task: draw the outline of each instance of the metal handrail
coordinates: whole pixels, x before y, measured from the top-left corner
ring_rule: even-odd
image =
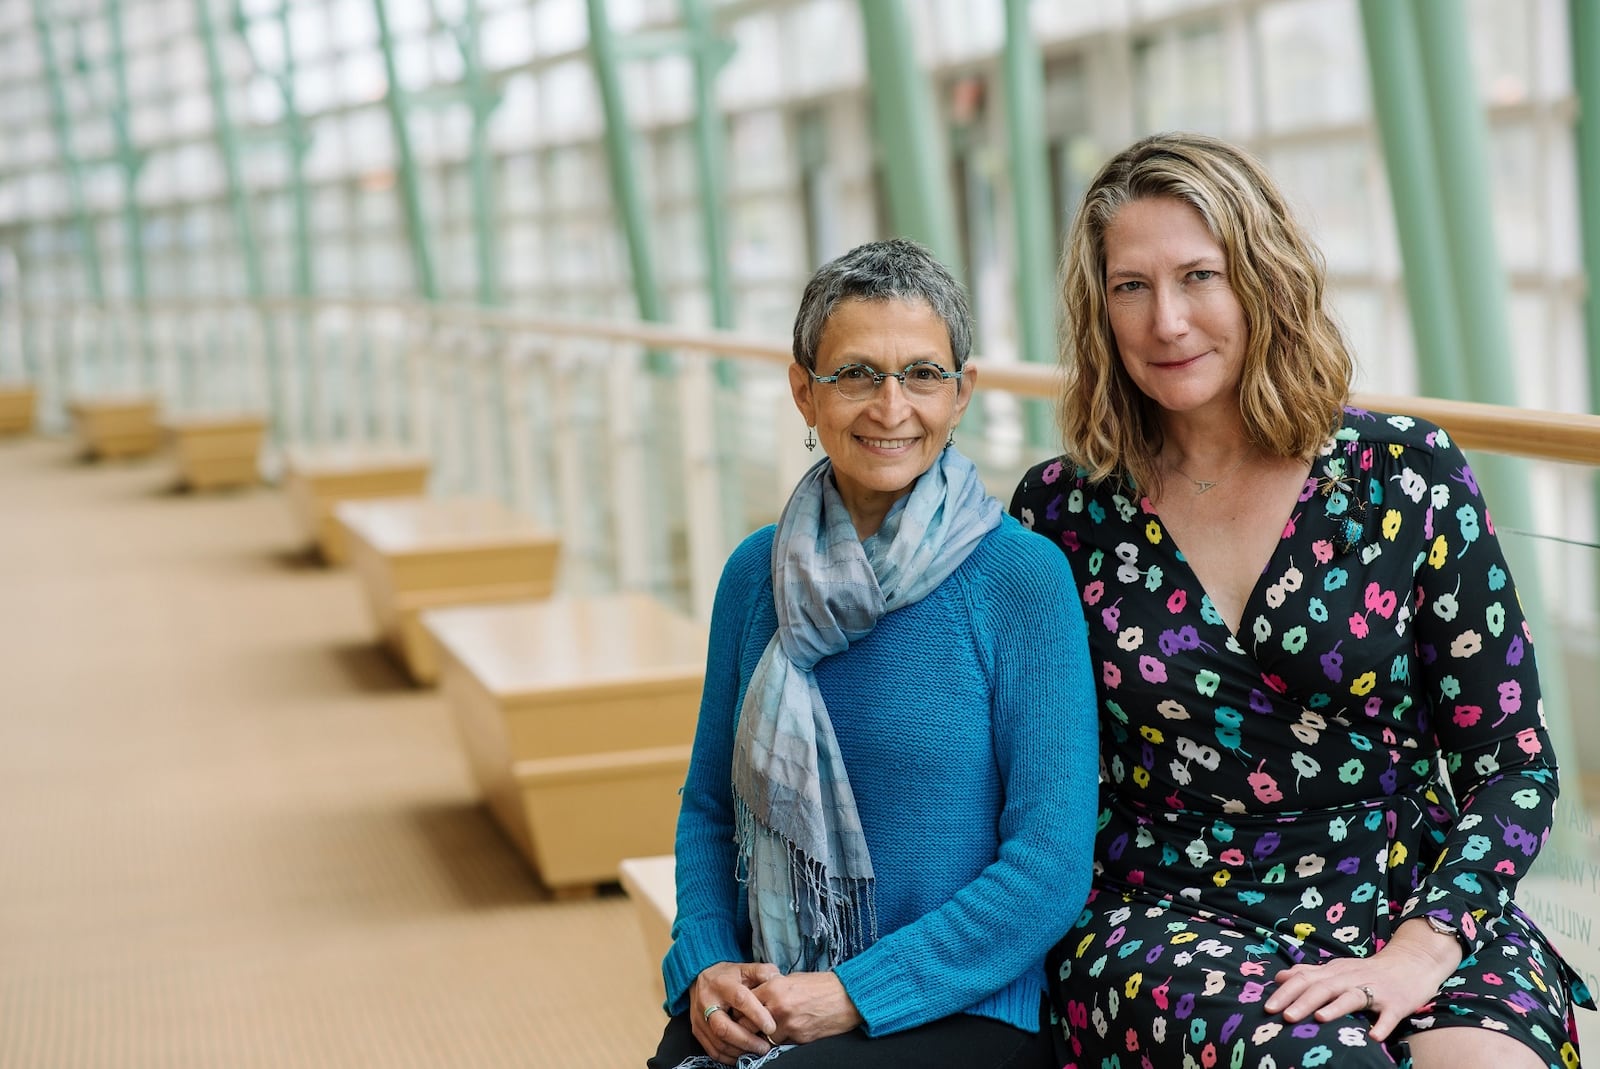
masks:
[[[309,300],[277,297],[253,302],[171,298],[91,304],[60,302],[21,302],[11,305],[25,314],[82,311],[92,313],[176,313],[206,310],[255,308],[263,312],[312,314],[338,308],[366,314],[388,313],[424,318],[436,324],[526,334],[626,343],[652,349],[696,352],[779,367],[791,361],[789,346],[772,338],[646,322],[627,322],[526,314],[465,304],[423,304],[414,300],[347,297],[320,297]],[[1358,392],[1351,399],[1359,407],[1410,414],[1442,425],[1463,448],[1600,467],[1600,415],[1527,409],[1497,404]],[[978,356],[985,388],[1033,398],[1054,399],[1061,389],[1060,370],[1046,365],[989,363]]]

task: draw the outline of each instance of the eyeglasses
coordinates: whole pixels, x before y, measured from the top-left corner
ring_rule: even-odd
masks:
[[[946,381],[963,377],[961,371],[948,371],[937,363],[927,360],[913,361],[899,372],[881,372],[862,363],[846,364],[836,369],[833,374],[824,376],[811,372],[814,382],[833,384],[841,398],[851,401],[863,401],[871,398],[886,379],[896,379],[909,396],[920,398],[932,397],[942,392]]]

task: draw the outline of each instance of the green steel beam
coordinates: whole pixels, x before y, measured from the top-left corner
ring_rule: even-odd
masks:
[[[418,286],[423,297],[432,303],[439,297],[421,193],[421,186],[409,135],[405,94],[401,86],[394,51],[394,43],[384,0],[373,0],[388,85],[385,101],[392,125],[398,159],[398,185],[401,193]]]
[[[1600,412],[1600,197],[1593,191],[1600,190],[1600,10],[1592,0],[1568,0],[1574,83],[1579,103],[1575,133],[1579,190],[1589,191],[1579,199],[1583,265],[1586,281],[1584,307],[1586,365],[1588,369],[1590,411]],[[1590,479],[1600,502],[1600,476]],[[1600,597],[1599,587],[1593,596]]]
[[[488,141],[489,121],[501,98],[491,86],[479,58],[478,36],[480,23],[478,0],[466,0],[462,21],[452,28],[463,63],[464,83],[472,119],[469,156],[469,175],[474,225],[479,303],[488,306],[499,305],[501,300],[498,277],[498,244],[494,213],[493,173]]]
[[[296,65],[289,15],[289,0],[280,0],[276,13],[283,55],[283,66],[275,78],[284,107],[284,120],[287,127],[290,168],[289,181],[294,238],[291,262],[291,286],[293,294],[305,301],[313,295],[315,286],[314,263],[311,252],[310,200],[304,164],[311,143],[296,100]],[[293,355],[298,371],[298,381],[305,383],[314,380],[313,334],[308,307],[303,304],[293,319]],[[282,387],[274,373],[271,393],[274,399],[272,425],[274,437],[279,443],[285,439],[287,412],[281,397]],[[262,322],[265,343],[276,366],[279,339],[277,320],[263,313]],[[306,403],[299,406],[302,413],[301,432],[308,437],[314,436],[315,415],[313,404]],[[237,12],[241,37],[245,37],[242,6]]]
[[[620,75],[616,40],[612,32],[605,0],[587,0],[590,51],[605,118],[605,141],[614,200],[625,231],[634,290],[640,317],[647,321],[666,321],[665,309],[656,280],[649,223],[642,192],[637,181],[633,142]]]
[[[913,46],[915,36],[902,0],[860,0],[873,102],[873,118],[885,180],[893,231],[925,243],[959,278],[964,274],[952,197],[947,178],[946,157],[934,101],[926,76],[917,63]]]
[[[1419,0],[1408,7],[1414,15],[1431,118],[1432,137],[1441,180],[1436,190],[1443,205],[1449,249],[1448,261],[1460,326],[1469,399],[1514,405],[1517,395],[1508,311],[1508,281],[1494,241],[1488,125],[1473,69],[1464,6],[1457,0]],[[1525,462],[1491,453],[1474,456],[1472,465],[1500,528],[1536,531]],[[1550,639],[1552,656],[1541,658],[1541,681],[1548,724],[1557,753],[1575,753],[1567,684],[1557,631],[1547,626],[1542,597],[1532,596],[1521,601],[1535,639]],[[1525,591],[1541,590],[1539,560],[1531,537],[1506,539],[1503,548]],[[1571,778],[1563,786],[1577,804],[1580,785]]]
[[[283,53],[283,68],[275,77],[284,107],[284,121],[287,127],[290,158],[290,187],[295,242],[291,264],[292,290],[299,297],[310,297],[314,290],[314,268],[311,253],[311,233],[309,197],[303,164],[311,143],[297,105],[295,85],[296,73],[292,34],[290,29],[288,0],[280,0],[276,13]],[[242,7],[237,14],[241,38],[245,36]]]
[[[1386,0],[1361,0],[1360,5],[1377,123],[1382,142],[1400,247],[1421,393],[1462,400],[1469,396],[1462,362],[1464,351],[1454,289],[1451,284],[1449,242],[1440,195],[1441,182],[1431,134],[1427,93],[1421,73],[1422,62],[1416,24],[1408,5]]]
[[[112,68],[117,100],[110,113],[116,137],[118,157],[122,164],[125,181],[123,220],[127,237],[130,292],[134,300],[142,302],[147,297],[147,278],[142,216],[137,197],[137,180],[145,158],[133,145],[130,116],[130,98],[127,76],[121,0],[106,0],[105,16],[110,30],[112,54]],[[149,342],[146,337],[146,356],[154,355],[148,352]]]
[[[1023,361],[1053,363],[1056,358],[1056,280],[1052,215],[1048,185],[1048,165],[1041,133],[1044,129],[1044,82],[1042,60],[1028,21],[1029,0],[1006,0],[1006,35],[1003,60],[1005,107],[1015,243],[1013,262],[1018,318],[1018,341]],[[1040,445],[1051,437],[1053,420],[1047,404],[1032,402],[1026,406],[1026,429],[1030,441]]]
[[[724,193],[722,177],[726,167],[721,116],[715,101],[715,78],[728,54],[728,47],[716,37],[706,0],[680,0],[689,42],[689,52],[694,67],[695,95],[694,135],[701,220],[713,325],[724,330],[734,326],[734,307],[727,260],[727,240],[724,222]],[[718,368],[726,378],[732,367],[724,362]]]
[[[68,196],[82,243],[86,276],[91,298],[97,303],[104,300],[104,286],[97,237],[89,215],[83,185],[81,165],[74,152],[70,115],[55,49],[45,0],[33,0],[33,16],[49,89],[52,117],[67,183]]]
[[[1576,136],[1579,178],[1578,189],[1590,192],[1579,198],[1581,217],[1582,251],[1586,279],[1585,312],[1587,363],[1589,370],[1591,411],[1600,412],[1600,196],[1594,191],[1600,191],[1600,8],[1591,0],[1570,0],[1569,7],[1575,85],[1579,100]]]
[[[216,130],[228,184],[229,198],[246,276],[247,293],[253,299],[264,297],[264,284],[259,253],[242,174],[238,138],[232,122],[228,102],[228,88],[221,61],[220,51],[210,8],[210,0],[196,0],[198,23],[207,66]]]
[[[1447,263],[1461,329],[1462,353],[1470,399],[1507,403],[1516,397],[1514,377],[1510,374],[1512,352],[1507,314],[1508,281],[1494,239],[1487,124],[1473,70],[1464,11],[1458,0],[1424,0],[1412,5],[1396,5],[1413,12],[1432,124],[1432,138],[1441,179],[1434,191],[1442,206],[1450,251]]]

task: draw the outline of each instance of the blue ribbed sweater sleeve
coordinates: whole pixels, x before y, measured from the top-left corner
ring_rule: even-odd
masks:
[[[682,794],[675,842],[677,909],[672,930],[673,943],[662,965],[668,1013],[686,1010],[688,988],[703,969],[722,961],[750,960],[748,916],[744,906],[744,889],[735,878],[735,852],[731,790],[731,760],[738,706],[754,663],[741,672],[751,613],[762,587],[770,591],[771,546],[775,529],[768,527],[747,538],[733,553],[724,568],[713,605],[705,680],[690,765]]]
[[[882,1035],[917,1026],[965,1009],[976,1009],[1030,1031],[1037,1030],[1043,956],[1079,915],[1089,889],[1097,807],[1098,754],[1095,700],[1082,613],[1070,571],[1049,559],[1063,556],[1043,538],[1005,528],[1002,536],[988,540],[976,570],[956,573],[965,583],[973,629],[991,684],[993,745],[1003,799],[999,817],[999,855],[944,905],[890,933],[835,969],[864,1019],[868,1035]]]
[[[879,939],[836,970],[872,1035],[892,1034],[963,1010],[1036,1030],[1045,952],[1079,914],[1088,889],[1096,809],[1097,745],[1094,698],[1082,612],[1064,555],[1008,517],[948,580],[921,602],[895,611],[846,653],[818,664],[818,681],[835,721],[878,871]],[[728,560],[715,602],[706,683],[677,832],[678,911],[672,948],[663,964],[669,1013],[686,1009],[688,988],[701,970],[716,962],[749,960],[748,918],[735,870],[729,777],[734,729],[745,685],[775,627],[769,572],[772,529],[748,538]]]

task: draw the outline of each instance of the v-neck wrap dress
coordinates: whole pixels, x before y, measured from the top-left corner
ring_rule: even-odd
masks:
[[[1515,886],[1550,833],[1558,787],[1556,762],[1543,720],[1532,640],[1489,514],[1465,458],[1442,429],[1419,419],[1347,408],[1341,427],[1323,448],[1232,634],[1149,502],[1118,481],[1091,483],[1063,459],[1036,466],[1020,482],[1011,511],[1066,551],[1080,590],[1100,702],[1102,781],[1093,893],[1086,908],[1047,961],[1067,1063],[1088,1067],[1385,1065],[1407,1059],[1406,1036],[1432,1027],[1473,1026],[1513,1033],[1553,1067],[1578,1064],[1573,1005],[1594,1005],[1576,974],[1513,901]],[[1383,1045],[1369,1039],[1369,1014],[1291,1024],[1262,1008],[1279,969],[1377,952],[1403,920],[1428,914],[1457,929],[1465,960],[1440,991]]]

